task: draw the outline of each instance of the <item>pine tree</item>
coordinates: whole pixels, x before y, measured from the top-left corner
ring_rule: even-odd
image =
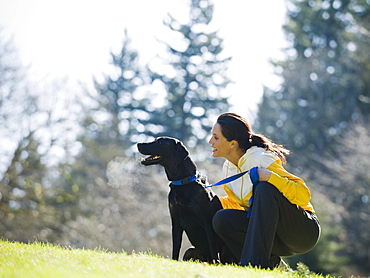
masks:
[[[81,124],[82,131],[77,140],[82,146],[81,151],[71,162],[59,166],[63,177],[60,184],[65,191],[72,190],[71,194],[77,197],[78,203],[71,214],[78,215],[78,219],[72,219],[67,224],[69,229],[65,230],[64,241],[71,242],[77,247],[94,248],[99,245],[117,251],[128,248],[127,238],[137,236],[137,226],[130,229],[128,218],[135,218],[137,212],[142,206],[140,202],[150,194],[152,188],[139,187],[134,188],[140,197],[132,200],[132,193],[128,196],[122,196],[120,192],[130,191],[126,188],[114,188],[109,186],[106,173],[108,164],[115,159],[124,159],[122,171],[116,174],[118,178],[123,178],[126,182],[125,187],[131,186],[131,177],[127,173],[134,163],[138,165],[140,161],[131,161],[129,157],[133,160],[131,147],[137,147],[132,144],[140,136],[141,128],[138,124],[138,118],[145,112],[145,101],[140,98],[138,90],[145,85],[142,70],[138,62],[138,52],[131,47],[131,41],[125,29],[125,37],[121,48],[118,54],[111,52],[113,74],[105,76],[103,83],[94,80],[97,94],[90,93],[92,103],[97,104],[92,108],[88,109]],[[100,228],[100,233],[96,233],[96,227]],[[108,216],[114,214],[114,218]],[[120,223],[116,223],[118,218]]]
[[[168,70],[166,74],[151,72],[154,82],[160,81],[167,95],[165,106],[158,108],[159,113],[154,114],[146,121],[142,123],[146,126],[149,122],[158,128],[152,129],[148,128],[145,132],[151,136],[166,135],[180,139],[190,148],[207,143],[205,139],[209,134],[214,118],[219,114],[229,109],[228,99],[220,93],[230,82],[226,74],[228,62],[231,58],[223,58],[222,53],[222,40],[218,35],[217,31],[207,32],[207,26],[211,22],[213,14],[213,4],[207,0],[192,0],[190,4],[189,21],[183,25],[169,14],[164,23],[179,39],[176,44],[166,43],[167,51],[165,62]]]
[[[142,117],[149,117],[149,112],[146,108],[145,103],[149,103],[147,99],[140,99],[138,88],[145,86],[145,75],[139,63],[139,56],[137,51],[132,48],[132,42],[125,28],[125,37],[119,54],[115,54],[111,51],[112,65],[114,70],[114,74],[106,76],[104,81],[100,83],[95,80],[95,87],[98,93],[97,100],[99,104],[97,111],[100,115],[105,115],[106,121],[100,121],[95,117],[90,117],[91,124],[101,126],[95,135],[100,136],[104,133],[108,141],[114,140],[127,143],[134,142],[138,136],[142,131],[138,121]]]
[[[260,105],[255,127],[278,143],[284,145],[293,152],[288,159],[288,167],[300,176],[304,175],[312,191],[326,196],[325,202],[313,202],[321,219],[331,219],[322,223],[323,229],[322,240],[329,240],[333,242],[320,242],[311,254],[304,254],[301,259],[309,260],[310,268],[317,271],[338,271],[356,265],[358,271],[365,271],[364,262],[369,259],[364,253],[349,247],[353,239],[343,235],[359,235],[363,238],[368,237],[368,232],[362,232],[362,224],[358,217],[348,217],[346,213],[354,209],[366,216],[367,211],[361,202],[352,202],[353,197],[359,199],[359,193],[348,191],[349,185],[345,179],[338,179],[339,172],[349,176],[355,171],[345,162],[347,158],[344,152],[349,149],[354,150],[360,144],[359,135],[349,138],[353,133],[352,126],[369,120],[370,104],[369,106],[370,63],[367,57],[370,50],[369,21],[370,5],[369,1],[305,0],[301,1],[288,1],[288,20],[284,28],[291,45],[286,51],[286,59],[274,62],[276,72],[283,80],[280,90],[274,91],[266,88]],[[355,183],[368,187],[367,177],[361,176]],[[331,256],[335,256],[339,260],[330,262]],[[337,247],[341,244],[340,249],[332,249],[333,245]],[[327,253],[320,260],[320,253]],[[361,192],[368,192],[365,188]],[[341,193],[338,198],[338,189]]]
[[[283,83],[279,91],[274,92],[266,88],[266,92],[260,107],[260,111],[257,123],[258,128],[265,129],[273,137],[293,150],[303,150],[319,155],[325,150],[335,150],[329,146],[345,131],[347,126],[361,115],[369,117],[370,107],[367,102],[369,91],[370,75],[369,61],[361,58],[369,51],[369,37],[366,31],[367,25],[366,16],[369,12],[369,4],[364,1],[353,2],[349,1],[292,1],[289,6],[289,22],[283,27],[291,44],[286,60],[275,63],[277,73],[282,77]],[[363,33],[355,33],[355,30],[363,30]]]

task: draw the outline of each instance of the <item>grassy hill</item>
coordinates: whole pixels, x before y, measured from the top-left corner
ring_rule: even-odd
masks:
[[[47,244],[38,243],[26,244],[14,242],[0,241],[0,277],[8,278],[17,277],[37,278],[50,277],[56,278],[59,277],[107,277],[111,278],[118,277],[159,277],[163,278],[186,277],[208,278],[213,277],[246,277],[261,278],[284,277],[304,277],[323,278],[323,276],[312,273],[304,266],[300,266],[297,271],[278,270],[270,271],[232,265],[211,265],[203,263],[191,262],[178,262],[167,258],[159,257],[150,253],[129,255],[125,253],[115,253],[98,250],[92,250],[74,249]]]

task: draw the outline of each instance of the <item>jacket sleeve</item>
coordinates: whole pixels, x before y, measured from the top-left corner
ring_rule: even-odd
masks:
[[[304,181],[298,177],[295,176],[286,171],[281,164],[281,160],[276,160],[266,168],[272,172],[268,182],[274,185],[291,203],[304,207],[310,202],[311,196],[310,192]]]

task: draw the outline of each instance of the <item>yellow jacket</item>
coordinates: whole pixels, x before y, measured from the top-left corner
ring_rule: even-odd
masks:
[[[223,171],[226,177],[248,170],[254,167],[261,167],[266,168],[272,172],[268,182],[275,186],[292,204],[295,204],[308,211],[315,212],[313,207],[310,202],[311,197],[310,192],[304,181],[300,178],[289,173],[283,168],[281,160],[275,154],[260,147],[252,146],[239,160],[237,166],[227,160],[224,162]],[[227,194],[227,196],[220,198],[223,208],[229,208],[245,210],[249,209],[248,203],[250,198],[252,195],[252,183],[248,174],[247,174],[238,179],[222,186]]]

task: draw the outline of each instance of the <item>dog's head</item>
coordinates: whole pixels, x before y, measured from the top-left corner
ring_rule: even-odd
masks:
[[[141,163],[146,166],[158,164],[161,165],[165,168],[169,180],[173,180],[178,178],[180,175],[180,179],[193,174],[196,170],[196,166],[192,161],[189,156],[189,152],[188,151],[182,142],[174,138],[168,137],[160,137],[155,140],[151,142],[143,143],[138,143],[137,146],[140,153],[144,155],[148,155],[148,157],[142,159]]]
[[[178,164],[186,159],[189,155],[189,153],[185,146],[182,143],[182,142],[174,138],[168,137],[160,137],[155,140],[151,142],[143,143],[137,143],[138,151],[142,154],[150,156],[142,159],[141,163],[144,165],[164,164],[173,163]]]

